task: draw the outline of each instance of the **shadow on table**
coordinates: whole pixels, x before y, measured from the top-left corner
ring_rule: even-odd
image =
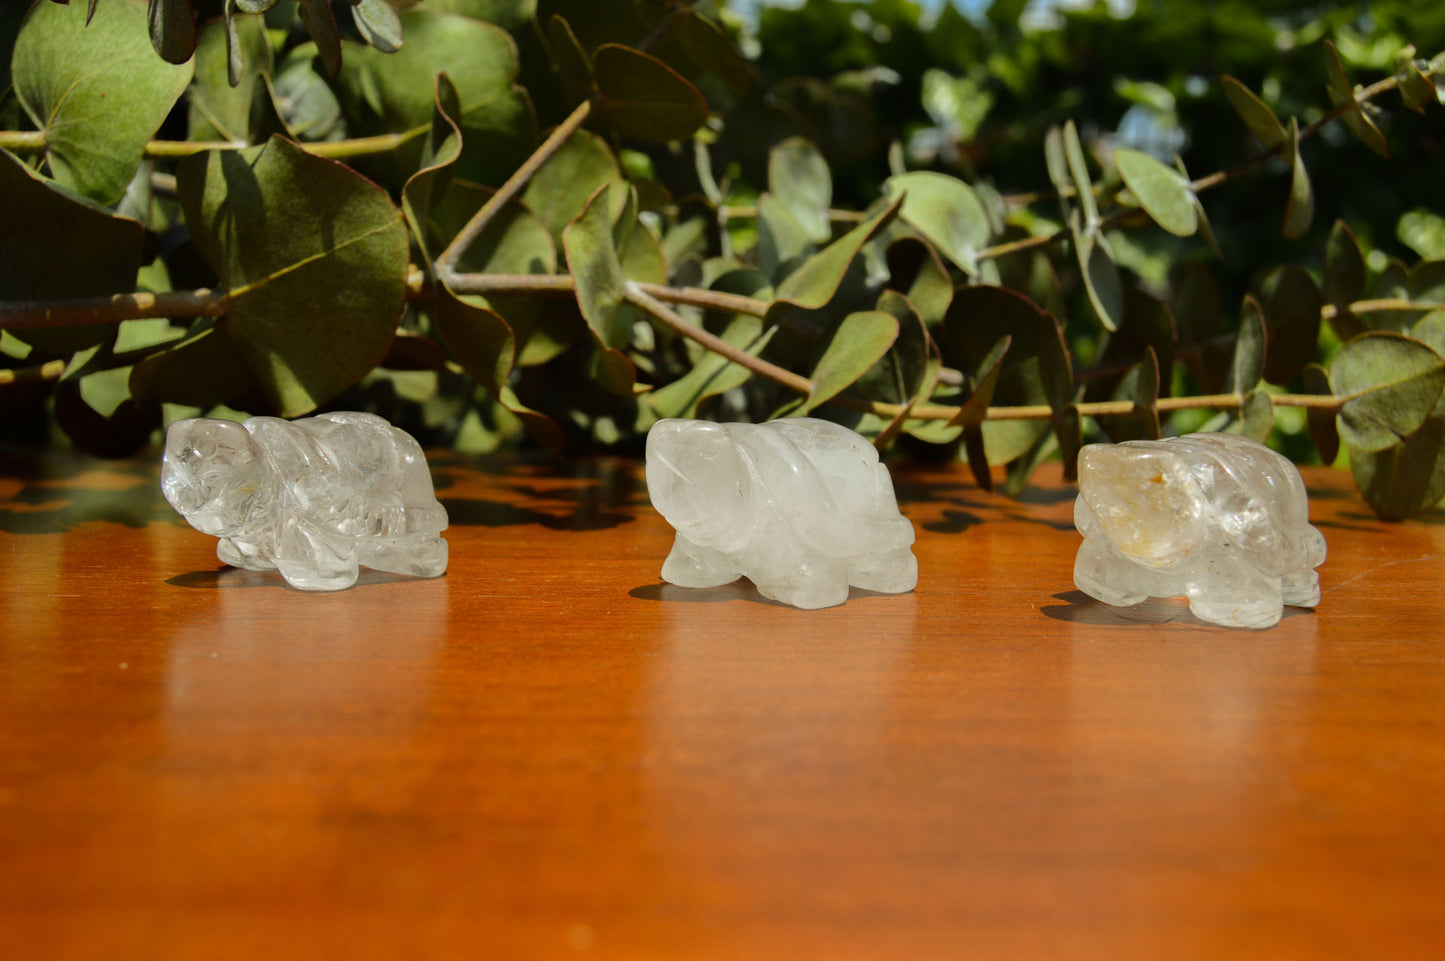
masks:
[[[115,523],[138,529],[158,521],[179,521],[177,514],[162,500],[156,465],[141,461],[104,462],[77,455],[29,458],[6,454],[0,457],[0,478],[16,478],[22,483],[8,498],[0,501],[0,531],[15,534],[59,534],[91,522]]]
[[[767,606],[798,610],[802,609],[763,596],[748,578],[742,577],[732,583],[710,588],[694,588],[682,587],[664,582],[639,586],[629,591],[629,596],[640,600],[675,603],[711,604],[737,600],[756,603]],[[874,598],[888,598],[901,596],[850,587],[847,603]]]
[[[489,475],[503,495],[499,498],[459,496],[439,496],[452,525],[493,527],[534,524],[554,530],[589,531],[610,529],[633,519],[635,510],[649,506],[644,487],[638,479],[638,465],[619,459],[581,459],[563,462],[551,457],[496,462],[458,463],[441,458],[433,477],[438,494],[457,486],[457,472],[476,471]]]
[[[572,509],[553,513],[533,507],[480,498],[441,498],[440,502],[447,511],[449,524],[453,526],[475,526],[496,527],[533,524],[554,530],[591,531],[611,529],[632,520],[632,516],[623,512],[602,510],[595,502],[589,502],[584,493],[579,492],[575,498],[553,496],[547,499],[552,503]]]
[[[1137,605],[1126,607],[1115,607],[1096,600],[1083,592],[1075,590],[1052,595],[1060,604],[1044,606],[1040,611],[1051,619],[1075,623],[1119,627],[1131,625],[1155,625],[1174,622],[1194,627],[1225,631],[1240,630],[1200,620],[1190,612],[1187,601],[1184,597],[1162,598],[1151,598]],[[1281,620],[1311,612],[1308,608],[1285,607]]]
[[[300,594],[341,593],[330,592],[303,591],[288,584],[279,573],[272,571],[255,571],[225,566],[213,569],[192,571],[167,578],[165,583],[172,586],[196,589],[235,589],[264,588],[279,589]],[[362,568],[355,584],[346,590],[354,590],[376,585],[408,581],[429,580],[433,578],[417,578]]]

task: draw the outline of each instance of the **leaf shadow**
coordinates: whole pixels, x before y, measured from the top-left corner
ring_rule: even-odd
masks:
[[[0,477],[20,478],[25,482],[0,508],[0,531],[12,534],[62,534],[90,522],[114,523],[133,528],[143,528],[153,523],[182,521],[163,500],[152,468],[143,463],[94,463],[60,457],[45,461],[43,470],[6,458],[0,461]]]

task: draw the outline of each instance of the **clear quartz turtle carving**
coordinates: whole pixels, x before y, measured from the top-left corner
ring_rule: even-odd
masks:
[[[446,570],[449,549],[440,534],[447,526],[447,514],[436,498],[425,456],[414,439],[379,416],[356,412],[335,412],[294,421],[256,416],[242,423],[213,419],[187,419],[174,423],[167,434],[160,480],[165,498],[196,529],[219,538],[217,557],[226,564],[257,571],[277,570],[294,588],[316,591],[343,590],[356,582],[359,566],[417,577],[436,577]]]
[[[1075,503],[1075,524],[1085,539],[1076,556],[1074,579],[1079,590],[1111,606],[1133,606],[1150,597],[1187,597],[1191,612],[1202,620],[1231,627],[1268,628],[1280,620],[1283,604],[1314,607],[1320,598],[1317,568],[1327,556],[1323,535],[1308,523],[1308,499],[1300,474],[1287,458],[1248,438],[1231,434],[1199,433],[1161,440],[1085,445],[1079,456],[1079,495]]]
[[[791,418],[760,425],[667,419],[655,423],[647,437],[646,476],[651,502],[676,531],[675,543],[660,572],[666,582],[685,587],[710,588],[747,576],[765,597],[812,610],[846,602],[850,586],[886,593],[910,592],[917,583],[917,562],[911,550],[915,531],[898,509],[891,478],[873,446],[862,436],[837,424],[814,418]]]

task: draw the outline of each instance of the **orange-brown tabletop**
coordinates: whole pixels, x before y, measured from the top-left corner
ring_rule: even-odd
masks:
[[[45,959],[470,958],[506,959],[1425,958],[1445,947],[1445,526],[1439,513],[1398,525],[1375,521],[1342,471],[1306,470],[1313,520],[1328,540],[1321,604],[1261,633],[1210,627],[1166,601],[1117,615],[1073,589],[1072,490],[1047,471],[1021,502],[979,491],[961,467],[903,467],[895,473],[901,506],[918,531],[919,586],[911,595],[854,594],[845,606],[805,612],[767,602],[746,584],[695,592],[659,581],[672,530],[649,506],[638,465],[622,461],[436,460],[437,492],[451,515],[449,573],[417,581],[364,571],[356,588],[331,595],[295,592],[277,577],[221,567],[213,539],[188,528],[159,497],[156,463],[9,457],[0,472],[0,957]]]

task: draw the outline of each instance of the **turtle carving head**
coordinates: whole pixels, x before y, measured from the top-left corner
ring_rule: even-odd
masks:
[[[198,530],[214,536],[228,536],[244,526],[263,481],[264,465],[249,433],[239,424],[223,420],[193,418],[176,422],[168,429],[161,473],[162,489],[166,500]]]
[[[649,430],[646,455],[646,477],[649,495],[655,507],[675,529],[697,544],[716,546],[741,524],[745,525],[751,505],[752,482],[743,458],[725,425],[698,421],[667,419],[658,422]]]

